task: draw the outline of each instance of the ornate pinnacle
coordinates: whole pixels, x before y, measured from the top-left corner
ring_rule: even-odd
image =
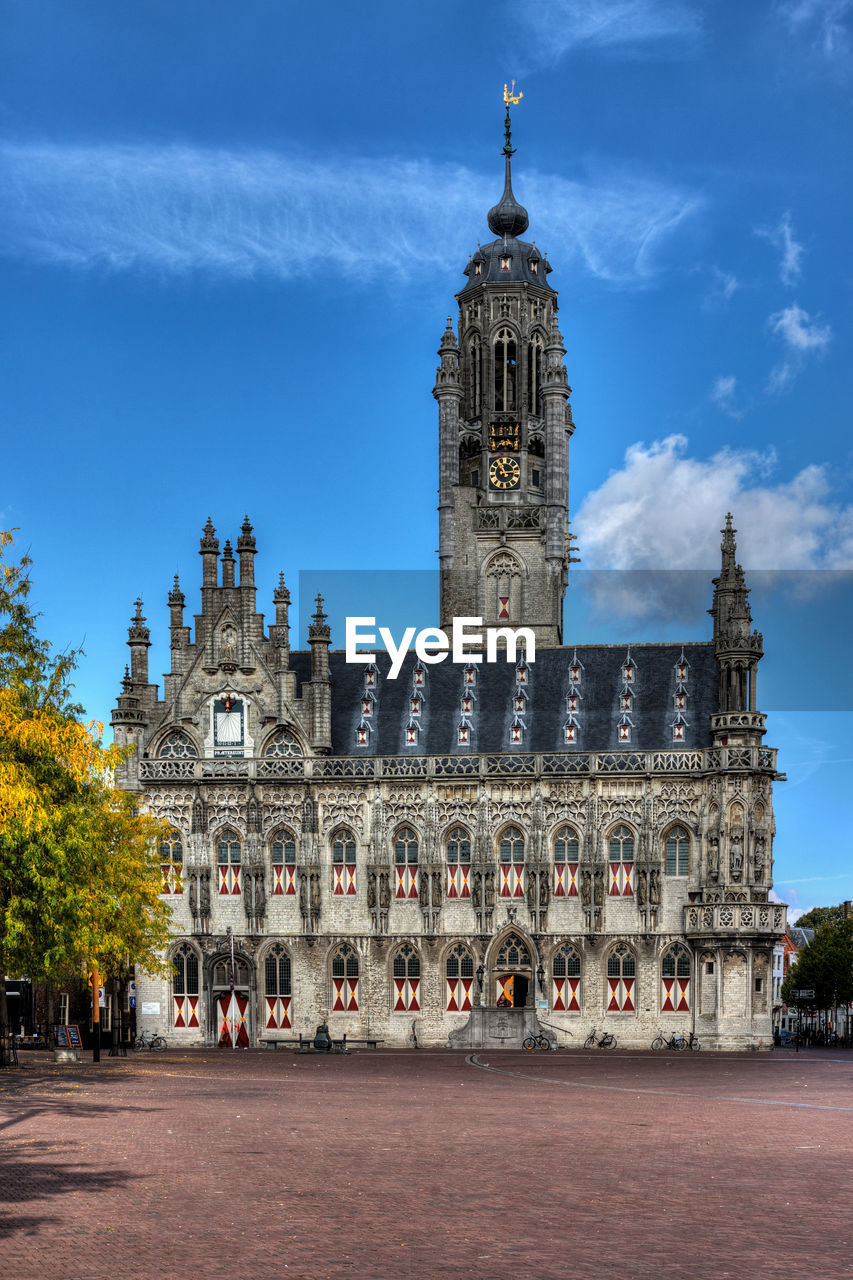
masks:
[[[226,540],[223,550],[223,560],[233,560],[233,554],[230,540]]]
[[[219,542],[215,535],[216,531],[209,516],[204,527],[200,545],[200,551],[203,555],[206,552],[213,552],[218,553],[219,547]]]
[[[183,608],[185,601],[184,595],[180,588],[178,573],[174,575],[174,585],[168,596],[168,601],[169,605],[178,605]]]
[[[131,623],[128,629],[128,644],[139,643],[150,644],[150,631],[145,625],[146,619],[142,613],[142,601],[140,597],[135,602],[135,612],[131,619]]]
[[[256,541],[253,535],[253,528],[249,520],[248,514],[246,515],[241,530],[241,535],[238,539],[237,544],[238,551],[254,551],[256,547]]]
[[[316,610],[311,622],[309,629],[309,641],[322,640],[329,640],[330,636],[330,628],[327,621],[327,616],[323,609],[323,605],[324,601],[322,595],[318,593],[316,600]]]

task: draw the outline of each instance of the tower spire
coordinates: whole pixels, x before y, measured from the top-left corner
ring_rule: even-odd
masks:
[[[512,189],[511,172],[511,157],[516,152],[512,146],[510,105],[517,105],[523,95],[520,91],[515,95],[515,80],[510,88],[504,85],[504,100],[506,108],[504,127],[505,139],[503,150],[505,158],[505,186],[500,202],[489,210],[488,225],[496,236],[516,237],[522,235],[529,225],[529,217],[526,209],[517,202]]]

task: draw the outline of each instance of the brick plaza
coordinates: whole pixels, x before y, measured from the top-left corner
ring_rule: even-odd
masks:
[[[853,1274],[853,1057],[832,1051],[770,1054],[481,1053],[380,1051],[330,1057],[266,1051],[167,1052],[60,1068],[47,1055],[24,1057],[21,1069],[0,1072],[0,1191],[4,1200],[3,1256],[10,1275],[27,1280],[53,1275],[134,1280],[299,1277],[600,1277],[840,1277]]]

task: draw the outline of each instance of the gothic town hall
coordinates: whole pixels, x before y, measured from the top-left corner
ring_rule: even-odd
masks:
[[[771,1045],[770,956],[785,927],[785,907],[770,900],[776,751],[766,746],[756,687],[763,642],[752,621],[730,517],[723,530],[721,571],[709,587],[713,631],[706,641],[684,644],[576,645],[562,631],[570,552],[568,525],[569,446],[574,426],[550,263],[524,236],[529,216],[512,192],[508,112],[504,193],[487,217],[494,239],[474,252],[441,342],[437,375],[441,626],[449,631],[455,617],[482,617],[491,628],[531,628],[536,659],[519,649],[513,661],[428,664],[411,651],[393,681],[387,653],[369,665],[347,662],[318,600],[305,649],[290,648],[289,594],[282,579],[272,595],[274,619],[258,611],[253,563],[257,544],[247,517],[232,548],[207,521],[201,537],[201,608],[188,627],[178,578],[169,594],[171,663],[161,696],[148,671],[149,632],[139,601],[129,631],[130,662],[112,718],[116,741],[135,748],[117,781],[169,825],[161,846],[162,878],[174,919],[169,978],[137,976],[139,1027],[166,1033],[172,1045],[250,1046],[309,1035],[326,1019],[333,1037],[376,1038],[388,1045],[514,1047],[539,1027],[562,1044],[580,1045],[591,1028],[613,1032],[620,1046],[646,1048],[659,1029],[696,1032],[706,1048]]]

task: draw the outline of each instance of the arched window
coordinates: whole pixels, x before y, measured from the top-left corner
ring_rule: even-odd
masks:
[[[301,744],[290,730],[282,729],[274,735],[272,739],[267,743],[264,754],[268,758],[277,758],[300,757],[304,754]]]
[[[183,847],[181,834],[172,828],[161,840],[159,847],[162,882],[161,893],[165,895],[180,894],[183,889],[182,875],[183,857]]]
[[[198,1011],[199,995],[199,966],[197,953],[185,942],[178,947],[173,957],[172,991],[173,995],[172,1024],[175,1029],[199,1029]]]
[[[468,350],[468,376],[469,380],[468,389],[468,417],[478,417],[481,412],[482,364],[482,350],[479,336],[474,336],[471,341]]]
[[[265,961],[265,1000],[264,1005],[265,1029],[270,1030],[290,1029],[292,1025],[291,1016],[291,960],[289,954],[281,944],[275,944],[268,952]]]
[[[540,335],[536,334],[528,344],[527,351],[527,398],[529,412],[536,415],[541,414],[540,395],[543,352],[543,341]]]
[[[158,758],[187,759],[197,758],[197,751],[194,745],[187,735],[180,731],[175,731],[166,736],[160,746],[158,752]]]
[[[611,834],[609,840],[609,860],[610,878],[609,897],[633,897],[634,893],[633,877],[634,865],[634,835],[626,825],[620,825]]]
[[[581,964],[579,954],[573,946],[566,943],[554,955],[552,964],[553,984],[553,995],[552,1006],[554,1012],[580,1013],[580,994]]]
[[[520,830],[513,825],[505,829],[501,836],[499,848],[500,870],[500,898],[520,898],[524,896],[524,839]]]
[[[241,869],[241,846],[239,838],[233,830],[227,828],[219,836],[217,858],[219,878],[219,895],[225,895],[229,894],[238,895],[241,891],[240,873]]]
[[[470,951],[462,944],[456,944],[448,954],[445,967],[446,977],[446,1003],[445,1007],[447,1012],[468,1012],[472,1009],[471,993],[474,977],[474,962]]]
[[[501,552],[490,561],[487,568],[487,612],[490,618],[500,623],[506,623],[518,619],[522,612],[522,569],[516,557],[507,552]]]
[[[511,933],[504,941],[497,955],[497,966],[503,968],[515,968],[519,966],[530,967],[530,954],[526,945],[517,934]]]
[[[498,332],[494,345],[494,407],[497,412],[510,411],[516,409],[516,384],[517,350],[515,338],[509,329],[504,328]]]
[[[567,825],[557,831],[554,841],[554,897],[578,897],[577,876],[579,857],[579,842],[577,832]]]
[[[294,836],[288,831],[281,831],[276,833],[273,839],[271,851],[271,861],[273,877],[273,895],[294,895],[296,891],[295,883],[296,849]]]
[[[356,844],[352,832],[347,829],[341,829],[334,835],[332,850],[332,890],[334,896],[356,896]]]
[[[392,1009],[394,1013],[420,1012],[420,960],[418,954],[410,944],[405,944],[396,951],[393,961],[392,994]]]
[[[674,943],[664,954],[661,961],[661,978],[662,982],[661,1003],[661,1011],[667,1013],[688,1013],[690,1009],[689,997],[691,969],[690,953],[681,943]]]
[[[469,834],[464,828],[456,827],[449,834],[446,847],[448,878],[447,897],[451,899],[470,898],[470,884],[471,844]]]
[[[667,836],[665,848],[666,856],[666,876],[687,876],[689,868],[689,861],[690,843],[688,835],[684,828],[677,826],[672,829]]]
[[[395,840],[395,897],[399,899],[409,899],[418,897],[418,840],[414,831],[407,825],[398,830]]]
[[[633,952],[623,943],[619,943],[610,952],[607,962],[607,971],[608,993],[607,1012],[635,1012],[636,959]]]
[[[357,954],[347,943],[339,945],[332,958],[331,967],[332,989],[332,1011],[338,1013],[358,1012],[359,959]]]

